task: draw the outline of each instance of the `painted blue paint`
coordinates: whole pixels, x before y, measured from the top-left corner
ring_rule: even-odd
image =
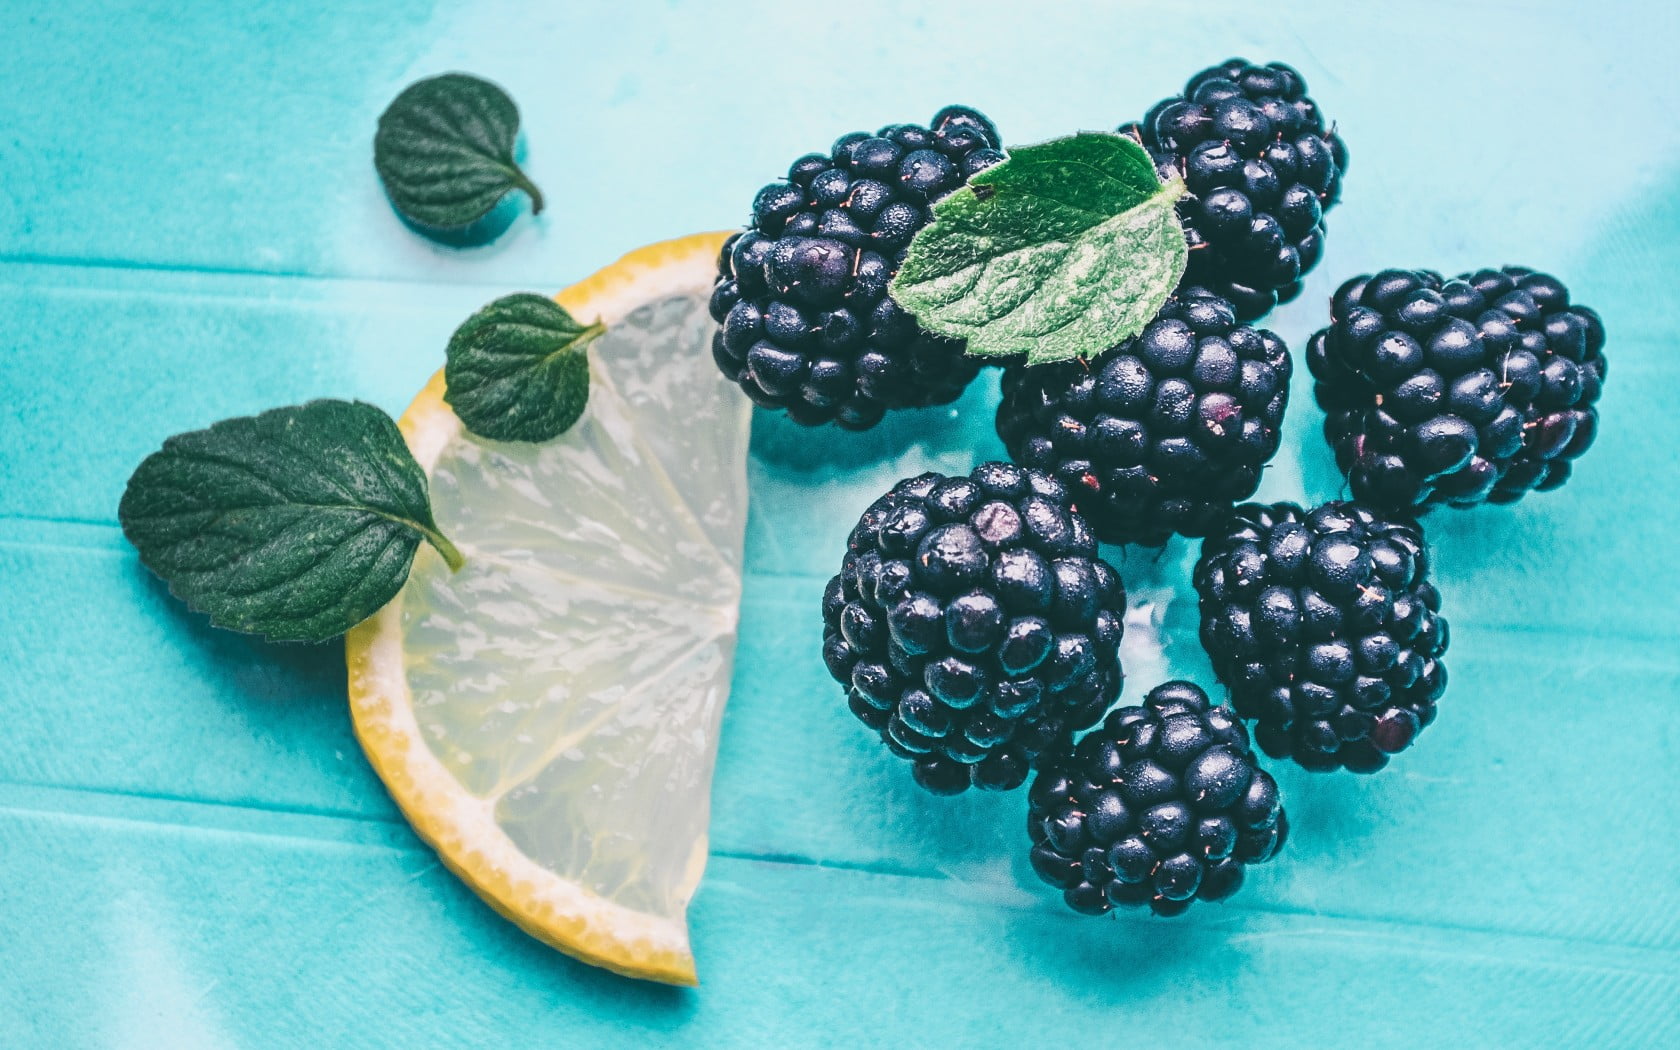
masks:
[[[1673,332],[1680,328],[1680,90],[1662,76],[1680,39],[1675,15],[1657,3],[1297,4],[1098,5],[886,4],[473,4],[66,3],[0,5],[0,390],[0,1046],[39,1047],[1038,1045],[1668,1045],[1680,1027],[1680,644],[1680,593],[1666,579],[1680,468],[1670,417],[1680,384]],[[1555,271],[1607,318],[1612,362],[1599,444],[1561,493],[1428,520],[1453,635],[1451,692],[1420,746],[1377,778],[1280,775],[1295,828],[1289,849],[1230,902],[1171,923],[1130,916],[1094,922],[1067,913],[1023,864],[1020,795],[931,799],[852,722],[817,659],[816,603],[855,513],[900,475],[996,455],[988,381],[956,405],[823,442],[771,416],[756,420],[743,635],[715,787],[712,864],[692,912],[703,987],[686,992],[634,984],[571,962],[513,930],[450,877],[400,820],[349,735],[338,646],[275,648],[207,628],[142,572],[112,523],[126,473],[168,433],[314,395],[360,396],[397,410],[436,366],[454,324],[497,293],[561,287],[643,242],[740,222],[756,186],[845,129],[926,117],[949,100],[983,107],[1015,143],[1115,125],[1207,63],[1238,53],[1297,64],[1340,125],[1354,158],[1325,259],[1303,297],[1267,322],[1299,349],[1341,278],[1385,265],[1476,266],[1516,261]],[[530,171],[551,203],[484,248],[441,248],[407,232],[381,196],[369,155],[376,114],[410,79],[458,67],[504,83],[524,112]],[[1123,563],[1134,599],[1156,604],[1164,650],[1139,649],[1129,696],[1167,672],[1207,676],[1184,583],[1190,545]],[[1302,368],[1284,449],[1262,495],[1322,500],[1339,492]]]

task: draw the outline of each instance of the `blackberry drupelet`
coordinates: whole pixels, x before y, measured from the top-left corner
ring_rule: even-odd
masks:
[[[1238,325],[1230,302],[1195,288],[1181,290],[1139,335],[1091,360],[1032,366],[1012,364],[1004,374],[996,428],[1014,460],[1061,479],[1102,540],[1160,545],[1173,532],[1199,537],[1223,523],[1234,504],[1254,494],[1263,466],[1277,451],[1292,369],[1288,348],[1273,333]]]
[[[1551,276],[1519,267],[1474,272],[1446,282],[1436,272],[1388,270],[1347,281],[1333,297],[1331,325],[1313,336],[1307,354],[1317,399],[1327,414],[1324,430],[1355,497],[1377,506],[1418,512],[1442,502],[1461,507],[1514,502],[1531,489],[1547,491],[1566,482],[1574,460],[1590,447],[1597,430],[1597,403],[1606,371],[1604,326],[1593,309],[1571,304],[1566,286]]]
[[[1194,899],[1222,900],[1242,884],[1245,865],[1269,860],[1285,843],[1289,827],[1274,779],[1258,767],[1245,730],[1229,707],[1211,706],[1205,691],[1187,681],[1172,681],[1152,689],[1143,705],[1117,709],[1073,748],[1046,763],[1030,788],[1028,829],[1032,840],[1031,864],[1044,880],[1063,889],[1067,905],[1080,912],[1102,914],[1115,905],[1148,905],[1159,915],[1180,915]]]
[[[1094,724],[1118,695],[1122,678],[1118,650],[1126,607],[1119,574],[1097,556],[1096,539],[1054,478],[1007,463],[991,462],[960,478],[928,473],[901,482],[866,511],[851,535],[841,571],[828,585],[823,598],[824,659],[831,674],[848,689],[850,710],[896,754],[913,762],[917,783],[937,794],[956,794],[970,786],[1003,791],[1019,786],[1042,754],[1067,744],[1072,731]]]
[[[1238,58],[1192,76],[1182,95],[1162,100],[1138,123],[1119,127],[1149,149],[1162,176],[1183,175],[1188,191],[1177,207],[1191,248],[1184,284],[1204,286],[1233,302],[1239,318],[1250,321],[1300,294],[1301,278],[1320,260],[1325,233],[1323,214],[1337,202],[1348,159],[1344,143],[1328,126],[1299,73],[1280,62],[1258,67]]]
[[[1293,504],[1240,506],[1224,533],[1206,540],[1193,577],[1202,616],[1201,639],[1240,716],[1255,721],[1255,741],[1271,757],[1291,757],[1306,769],[1375,772],[1431,722],[1448,679],[1441,657],[1449,640],[1437,590],[1428,582],[1429,552],[1416,525],[1408,521],[1385,520],[1357,502],[1332,502],[1308,512]]]
[[[931,127],[903,124],[841,136],[828,154],[809,154],[793,162],[786,180],[765,186],[755,197],[751,225],[724,245],[709,310],[720,325],[712,340],[717,365],[760,406],[785,409],[796,422],[812,425],[833,421],[848,429],[865,429],[878,423],[887,409],[944,404],[957,398],[979,371],[979,363],[965,356],[963,343],[927,334],[887,293],[914,235],[931,220],[930,205],[1003,158],[996,129],[985,116],[965,107],[947,107],[934,116]]]

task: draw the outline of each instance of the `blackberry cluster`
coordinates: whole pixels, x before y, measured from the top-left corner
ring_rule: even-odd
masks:
[[[901,482],[866,511],[851,534],[841,572],[829,582],[823,598],[824,656],[829,672],[849,690],[849,709],[896,754],[913,762],[916,782],[938,794],[956,794],[970,786],[1003,791],[1019,786],[1042,754],[1066,744],[1072,732],[1094,724],[1119,694],[1122,677],[1118,653],[1125,609],[1125,592],[1118,574],[1097,556],[1096,540],[1059,483],[1042,473],[994,461],[961,478],[928,473]]]
[[[1159,915],[1180,915],[1194,899],[1221,900],[1240,888],[1246,864],[1268,861],[1284,844],[1289,829],[1274,779],[1257,765],[1245,729],[1228,707],[1211,707],[1205,691],[1187,681],[1173,681],[1152,689],[1142,705],[1116,709],[1072,750],[1045,765],[1030,789],[1028,826],[1033,867],[1045,881],[1062,888],[1067,905],[1080,912],[1100,915],[1116,905],[1148,905]]]
[[[1605,377],[1604,327],[1593,309],[1571,304],[1566,287],[1555,278],[1522,267],[1478,271],[1447,282],[1436,272],[1388,270],[1344,283],[1332,301],[1332,325],[1312,337],[1308,358],[1319,402],[1328,414],[1324,429],[1355,496],[1378,506],[1403,509],[1514,502],[1531,489],[1552,490],[1568,480],[1572,462],[1591,446],[1597,427],[1596,403]]]
[[[1440,658],[1447,647],[1448,631],[1435,587],[1428,582],[1429,555],[1421,534],[1413,523],[1385,520],[1355,502],[1332,502],[1309,512],[1293,504],[1240,506],[1226,533],[1206,540],[1193,576],[1202,615],[1201,639],[1240,716],[1255,720],[1255,741],[1271,757],[1291,757],[1306,769],[1375,772],[1432,721],[1448,678]]]
[[[1232,301],[1240,319],[1252,320],[1300,294],[1301,278],[1320,260],[1324,235],[1323,214],[1337,202],[1348,159],[1344,143],[1327,125],[1299,72],[1278,62],[1258,67],[1238,58],[1192,76],[1182,95],[1166,99],[1152,108],[1141,123],[1124,125],[1118,130],[1139,140],[1152,155],[1163,177],[1183,175],[1188,192],[1177,207],[1192,250],[1184,283],[1203,286]]]
[[[786,180],[765,186],[755,197],[751,225],[724,245],[709,310],[720,326],[713,339],[713,356],[720,368],[760,406],[785,409],[796,422],[812,425],[833,421],[848,429],[866,429],[878,423],[887,409],[942,404],[956,399],[978,372],[979,364],[964,355],[964,344],[926,333],[887,293],[914,235],[931,220],[930,205],[1004,157],[995,127],[980,112],[949,106],[936,114],[930,128],[906,123],[842,136],[827,154],[809,154],[793,162]]]
[[[1292,368],[1287,346],[1272,333],[1238,325],[1230,302],[1193,287],[1175,295],[1141,334],[1093,359],[1029,367],[1015,363],[1004,372],[997,430],[1015,461],[1051,474],[1066,484],[1102,541],[1159,545],[1173,532],[1198,537],[1221,525],[1235,503],[1254,494],[1263,465],[1277,452]]]

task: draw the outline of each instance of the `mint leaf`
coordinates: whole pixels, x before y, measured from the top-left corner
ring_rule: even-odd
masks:
[[[1163,184],[1148,153],[1134,140],[1114,134],[1083,133],[1035,146],[1012,149],[1006,161],[983,172],[933,206],[934,221],[917,233],[891,287],[892,297],[932,333],[967,341],[967,353],[978,357],[1025,355],[1029,365],[1098,354],[1139,332],[1151,320],[1184,274],[1188,247],[1174,205],[1185,189],[1178,178]]]
[[[416,82],[400,93],[380,117],[374,144],[375,167],[395,207],[413,223],[441,230],[459,230],[486,216],[506,194],[517,187],[531,196],[533,214],[542,211],[543,195],[516,164],[513,153],[519,127],[518,109],[503,89],[487,81],[461,73],[450,73]]]
[[[553,300],[536,294],[520,293],[496,300],[465,321],[452,336],[447,351],[445,399],[470,432],[492,440],[537,442],[552,439],[570,428],[582,414],[590,391],[587,345],[605,331],[604,323],[582,325]]]
[[[452,568],[460,567],[462,556],[437,529],[429,503],[426,478],[390,417],[374,406],[359,402],[321,400],[228,420],[167,439],[161,450],[145,458],[130,479],[118,511],[123,531],[149,569],[167,581],[173,594],[220,626],[281,640],[320,641],[339,635],[377,611],[400,590],[421,538],[433,543]]]

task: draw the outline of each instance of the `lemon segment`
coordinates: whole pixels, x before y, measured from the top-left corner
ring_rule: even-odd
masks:
[[[444,401],[441,371],[413,402],[399,425],[430,481],[435,517],[466,558],[458,572],[425,547],[398,597],[346,637],[350,700],[355,729],[372,764],[415,829],[487,902],[530,933],[573,956],[631,976],[687,985],[697,981],[684,916],[706,862],[710,786],[719,722],[729,686],[741,589],[749,404],[710,360],[707,298],[722,234],[697,236],[644,248],[556,297],[580,321],[604,320],[608,331],[591,345],[591,390],[582,421],[554,441],[538,444],[492,442],[467,434]]]

